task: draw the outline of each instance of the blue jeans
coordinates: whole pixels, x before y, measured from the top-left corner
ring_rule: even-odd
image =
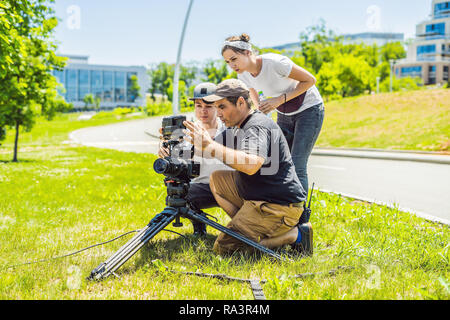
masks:
[[[308,192],[308,181],[307,168],[308,160],[321,130],[324,118],[324,106],[321,102],[321,104],[311,107],[297,114],[290,116],[279,114],[277,122],[284,134],[288,143],[291,154],[297,175],[305,191]]]

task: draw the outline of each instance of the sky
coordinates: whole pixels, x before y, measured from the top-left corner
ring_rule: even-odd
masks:
[[[317,24],[322,18],[326,23],[327,27],[339,34],[370,32],[387,32],[404,33],[405,39],[414,37],[416,24],[428,18],[431,12],[431,0],[314,0],[194,0],[187,26],[181,57],[182,63],[195,62],[221,58],[220,52],[223,41],[229,36],[245,33],[250,35],[252,43],[259,47],[270,47],[298,41],[300,33],[309,26]],[[175,63],[183,25],[190,0],[56,0],[53,6],[60,21],[54,36],[59,45],[57,50],[59,54],[87,55],[91,64],[150,66],[150,64],[162,62]]]

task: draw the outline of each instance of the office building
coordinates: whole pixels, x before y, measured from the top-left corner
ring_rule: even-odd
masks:
[[[416,25],[416,37],[413,43],[409,45],[406,59],[397,61],[394,67],[394,71],[397,77],[421,77],[425,85],[442,84],[449,81],[450,53],[450,1],[446,0],[432,0],[431,18]]]
[[[146,73],[146,68],[141,66],[119,66],[88,64],[88,56],[63,55],[68,59],[66,66],[63,71],[54,70],[53,74],[64,87],[65,92],[61,92],[66,101],[73,104],[75,109],[81,109],[85,107],[83,99],[86,95],[90,94],[94,97],[100,97],[100,107],[103,109],[112,109],[118,107],[122,107],[141,106],[145,105],[145,99],[149,84],[148,76]],[[140,97],[135,96],[131,89],[131,76],[136,75],[140,89]]]
[[[388,43],[397,42],[404,42],[404,33],[395,33],[373,32],[364,32],[366,33],[350,34],[343,34],[343,44],[360,44],[362,43],[369,46],[375,45],[382,46]]]

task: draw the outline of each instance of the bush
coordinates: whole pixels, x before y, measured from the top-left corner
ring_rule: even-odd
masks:
[[[132,108],[122,107],[121,107],[114,109],[113,112],[116,116],[124,116],[124,115],[132,113],[134,109]]]
[[[443,88],[450,89],[450,79],[448,82],[444,84]]]
[[[409,91],[421,89],[419,88],[423,86],[423,82],[421,78],[413,78],[408,77],[404,78],[394,78],[392,87],[394,92],[399,91]],[[380,85],[380,91],[383,92],[389,92],[390,90],[390,78],[386,78]]]
[[[172,112],[172,103],[169,101],[163,101],[158,103],[152,102],[148,102],[146,108],[146,112],[148,116],[153,116],[169,114]]]

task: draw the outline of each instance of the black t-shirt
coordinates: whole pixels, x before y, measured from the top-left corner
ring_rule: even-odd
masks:
[[[248,175],[239,171],[239,178],[237,182],[237,187],[240,194],[245,200],[264,201],[271,203],[281,204],[285,205],[293,203],[298,203],[306,200],[306,193],[299,180],[296,173],[287,142],[279,126],[271,119],[260,111],[256,110],[245,119],[240,128],[231,128],[224,131],[221,135],[217,136],[215,140],[227,147],[257,155],[265,159],[264,163],[260,170],[254,175]]]

